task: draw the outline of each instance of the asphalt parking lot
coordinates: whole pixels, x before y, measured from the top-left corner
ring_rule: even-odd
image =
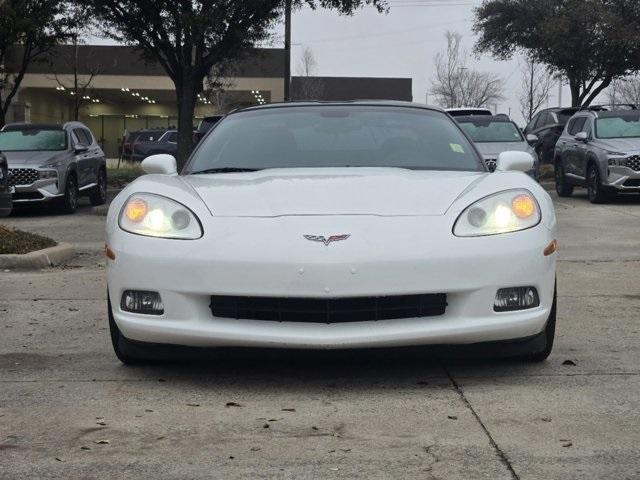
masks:
[[[101,256],[104,217],[93,215],[88,205],[72,216],[55,216],[23,211],[8,219],[6,224],[77,244],[79,254],[65,266],[36,272],[0,272],[0,478],[255,478],[259,478],[620,479],[640,478],[640,198],[624,198],[607,205],[590,205],[581,190],[572,199],[555,199],[560,229],[558,325],[556,348],[547,362],[535,365],[462,358],[413,350],[329,352],[238,351],[215,353],[194,362],[124,368],[113,355],[107,331],[104,261]]]

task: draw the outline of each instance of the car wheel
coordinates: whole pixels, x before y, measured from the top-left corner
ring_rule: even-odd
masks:
[[[122,335],[114,319],[109,296],[107,297],[108,305],[108,317],[110,333],[112,344],[116,357],[124,364],[131,365],[144,363],[145,357],[139,346]]]
[[[93,206],[97,206],[102,205],[106,203],[107,189],[107,177],[106,170],[101,169],[98,175],[97,184],[92,190],[89,197],[90,201]]]
[[[75,176],[72,174],[68,174],[66,181],[64,194],[61,200],[60,205],[60,210],[64,213],[73,213],[77,210],[78,204],[78,197],[79,195],[77,182]]]
[[[588,198],[590,202],[595,204],[602,203],[609,199],[610,195],[604,189],[601,182],[600,175],[598,168],[593,164],[591,164],[588,169],[587,176],[587,188]]]
[[[564,174],[564,169],[560,160],[555,163],[554,174],[556,191],[559,197],[570,197],[573,193],[574,187],[566,181],[566,178]]]
[[[527,346],[523,349],[527,353],[523,353],[517,356],[516,359],[526,362],[538,363],[546,360],[552,351],[555,337],[557,298],[557,289],[555,285],[554,288],[552,307],[544,331],[537,337],[533,341],[527,342]],[[529,351],[530,345],[534,345],[533,351]]]

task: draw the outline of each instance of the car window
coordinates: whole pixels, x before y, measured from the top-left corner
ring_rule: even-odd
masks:
[[[612,117],[598,118],[595,123],[596,137],[604,139],[621,138],[640,138],[640,113],[635,114],[626,114]]]
[[[535,127],[537,121],[540,116],[540,114],[538,114],[532,118],[525,128],[525,132],[528,133],[530,133]]]
[[[417,169],[485,171],[473,147],[453,120],[441,112],[425,109],[394,107],[350,106],[306,106],[302,107],[272,108],[244,111],[225,117],[194,154],[187,171],[192,172],[216,168],[246,168],[341,167],[397,167]]]
[[[21,130],[9,130],[0,132],[0,151],[51,151],[66,150],[67,146],[67,139],[66,132],[60,129],[48,129],[26,128]]]
[[[74,144],[77,144],[85,146],[89,146],[91,144],[90,143],[83,129],[79,128],[75,128],[72,130],[73,134]]]
[[[570,135],[574,135],[581,131],[586,119],[585,117],[578,117],[571,120],[570,120],[568,128],[568,132]]]
[[[510,122],[483,121],[479,118],[478,120],[472,120],[460,122],[460,126],[471,138],[475,143],[504,142],[522,142],[524,140],[517,126]]]
[[[585,118],[585,121],[581,131],[582,131],[586,133],[590,136],[592,131],[592,120],[588,118]]]
[[[167,134],[167,135],[164,139],[166,142],[177,143],[178,137],[178,133],[176,132],[171,132]]]
[[[82,130],[86,138],[89,146],[93,144],[94,139],[92,134],[87,128],[83,129]]]
[[[536,124],[536,128],[540,128],[546,125],[553,123],[553,119],[549,112],[545,112],[541,113],[537,120]]]

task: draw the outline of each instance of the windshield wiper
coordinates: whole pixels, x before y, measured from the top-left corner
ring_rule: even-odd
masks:
[[[220,167],[218,168],[211,168],[193,172],[190,172],[190,174],[206,174],[227,173],[232,173],[253,172],[258,171],[263,169],[257,168],[230,167]]]

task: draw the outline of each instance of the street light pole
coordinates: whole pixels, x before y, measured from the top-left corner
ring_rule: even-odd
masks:
[[[292,0],[285,0],[285,47],[284,45],[285,53],[285,61],[284,84],[284,101],[290,101],[291,99],[290,95],[291,73],[291,20]]]

